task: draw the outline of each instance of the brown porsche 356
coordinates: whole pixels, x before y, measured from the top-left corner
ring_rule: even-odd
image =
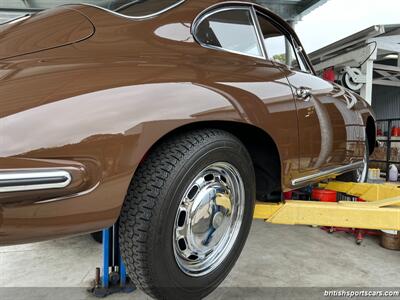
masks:
[[[318,78],[294,31],[280,18],[264,8],[248,1],[188,0],[146,0],[142,1],[112,1],[108,9],[89,5],[68,5],[16,19],[0,26],[0,245],[23,243],[97,231],[119,221],[121,250],[130,275],[136,284],[154,297],[173,299],[197,298],[207,295],[225,278],[239,256],[249,231],[255,199],[268,202],[269,194],[299,188],[342,173],[343,179],[363,181],[366,177],[368,157],[375,144],[375,122],[369,105],[357,95],[337,85]]]

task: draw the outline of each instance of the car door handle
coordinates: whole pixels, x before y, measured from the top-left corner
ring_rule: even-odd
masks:
[[[309,102],[311,100],[312,94],[312,89],[305,87],[300,87],[296,89],[296,97],[297,99],[302,101]]]

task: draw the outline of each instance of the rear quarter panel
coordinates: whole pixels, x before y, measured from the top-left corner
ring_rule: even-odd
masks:
[[[66,194],[52,194],[47,191],[20,195],[5,193],[0,196],[0,244],[28,242],[93,231],[109,226],[117,220],[128,186],[137,167],[149,149],[164,136],[175,129],[188,124],[216,120],[246,123],[267,131],[277,144],[281,158],[284,185],[289,182],[291,173],[298,170],[297,144],[297,119],[291,91],[284,74],[267,62],[238,55],[205,49],[195,43],[190,33],[190,23],[200,10],[196,7],[167,13],[156,19],[136,22],[104,13],[93,7],[76,7],[96,24],[96,34],[90,39],[80,43],[0,61],[0,167],[10,169],[34,167],[60,166],[82,170],[72,190]]]

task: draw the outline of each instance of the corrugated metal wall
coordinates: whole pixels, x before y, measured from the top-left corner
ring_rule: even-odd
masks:
[[[374,85],[373,90],[372,107],[375,112],[377,119],[400,118],[400,88],[396,87],[391,87]]]

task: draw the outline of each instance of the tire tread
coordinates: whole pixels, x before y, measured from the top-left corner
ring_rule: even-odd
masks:
[[[203,129],[190,131],[173,136],[157,146],[141,164],[137,170],[128,189],[127,195],[123,205],[119,222],[120,230],[120,242],[121,254],[125,260],[131,278],[135,285],[151,296],[159,299],[163,298],[154,284],[154,278],[150,271],[152,263],[147,254],[151,246],[149,241],[155,226],[154,221],[154,216],[159,211],[155,208],[161,205],[162,199],[162,191],[181,164],[196,151],[204,145],[213,140],[224,138],[234,139],[239,141],[235,136],[225,131],[217,129]]]

